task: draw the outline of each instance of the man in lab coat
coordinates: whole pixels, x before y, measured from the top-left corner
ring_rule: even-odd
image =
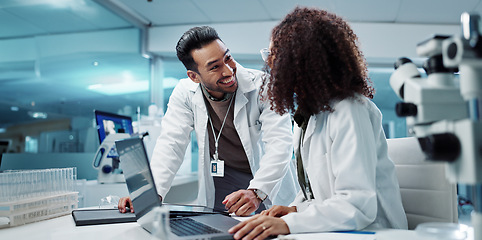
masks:
[[[204,26],[190,29],[180,39],[176,47],[178,59],[186,66],[188,78],[181,80],[173,91],[168,104],[168,108],[161,125],[161,133],[156,144],[151,162],[151,167],[158,192],[161,197],[165,196],[183,160],[186,148],[190,141],[192,131],[195,131],[199,149],[199,181],[198,204],[225,210],[240,216],[245,216],[269,207],[273,204],[287,205],[294,199],[298,187],[294,179],[294,166],[291,162],[292,154],[292,127],[289,114],[279,115],[270,109],[269,103],[262,100],[259,92],[264,72],[244,68],[234,61],[229,50],[211,27]],[[119,204],[120,212],[124,211],[129,199],[122,199]]]

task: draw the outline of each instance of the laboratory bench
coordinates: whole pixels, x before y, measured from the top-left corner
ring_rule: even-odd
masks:
[[[73,219],[71,215],[66,215],[60,217],[19,226],[8,228],[0,229],[0,239],[5,240],[62,240],[66,239],[73,240],[99,239],[106,240],[120,240],[155,239],[136,222],[115,224],[93,225],[76,227]],[[424,238],[417,238],[415,231],[403,230],[381,230],[374,234],[340,233],[321,233],[299,234],[293,234],[285,236],[279,236],[278,239],[286,239],[321,240],[325,239],[330,240],[335,240],[339,239],[348,240],[404,240],[408,239],[415,240]],[[241,217],[234,217],[241,221],[248,219]]]

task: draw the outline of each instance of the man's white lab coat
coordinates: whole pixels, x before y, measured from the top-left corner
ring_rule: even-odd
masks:
[[[289,114],[281,116],[272,111],[268,102],[261,101],[259,93],[263,72],[244,68],[237,63],[237,73],[238,87],[235,100],[234,111],[234,124],[245,151],[254,177],[250,183],[249,188],[260,189],[269,196],[264,203],[268,207],[273,204],[286,205],[293,200],[299,187],[295,179],[294,164],[291,160],[292,156],[292,126]],[[199,180],[198,204],[213,207],[215,196],[214,183],[210,173],[210,156],[207,130],[208,114],[200,86],[187,78],[180,81],[173,91],[168,104],[168,108],[161,124],[161,133],[156,143],[151,162],[151,166],[158,193],[164,197],[170,188],[172,181],[182,162],[186,148],[191,138],[191,131],[195,130],[199,151],[198,172]]]
[[[407,229],[407,220],[402,204],[398,182],[395,172],[395,166],[388,156],[387,149],[387,144],[381,122],[382,118],[380,111],[372,101],[358,94],[356,98],[349,98],[332,104],[333,112],[323,112],[310,117],[301,148],[301,155],[313,192],[314,200],[306,201],[301,191],[291,205],[297,207],[297,212],[282,216],[292,233],[334,231],[341,230],[357,230],[367,228],[373,229],[384,228],[396,228]],[[301,129],[295,124],[294,136],[295,152],[298,148]]]

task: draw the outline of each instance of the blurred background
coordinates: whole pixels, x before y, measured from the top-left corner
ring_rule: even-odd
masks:
[[[201,1],[189,0],[166,1],[162,0],[1,0],[0,5],[0,142],[2,146],[0,153],[94,152],[99,145],[93,109],[129,116],[136,122],[148,114],[148,107],[152,104],[157,106],[159,117],[165,109],[170,93],[180,78],[186,77],[185,69],[175,56],[175,45],[181,34],[192,26],[210,25],[216,28],[237,61],[246,67],[260,69],[264,66],[258,50],[268,46],[271,28],[297,5],[318,7],[334,12],[347,20],[359,37],[361,47],[369,64],[370,75],[377,91],[374,101],[382,111],[387,138],[406,136],[405,120],[396,116],[393,108],[398,99],[388,84],[395,60],[402,56],[411,57],[420,67],[423,60],[415,54],[416,44],[435,34],[460,34],[460,14],[464,11],[482,11],[481,0],[424,0],[366,0],[307,0],[303,1],[281,0],[205,0]]]

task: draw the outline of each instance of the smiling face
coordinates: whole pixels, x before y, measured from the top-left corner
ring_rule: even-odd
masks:
[[[222,98],[225,93],[233,93],[236,91],[238,84],[235,76],[236,72],[236,64],[232,58],[229,49],[227,49],[223,42],[218,39],[206,45],[199,49],[194,49],[191,53],[193,60],[197,63],[198,72],[188,70],[187,73],[188,77],[195,83],[201,83],[214,98]]]

